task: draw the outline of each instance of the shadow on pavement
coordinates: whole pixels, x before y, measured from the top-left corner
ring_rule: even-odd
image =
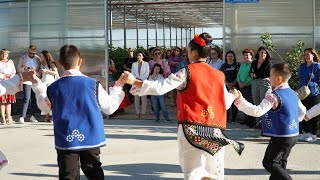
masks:
[[[108,134],[107,132],[106,137],[108,139],[134,139],[138,140],[155,141],[172,140],[177,140],[177,137],[171,136],[153,136],[145,135],[141,135],[133,134],[135,135],[129,134]]]
[[[179,180],[182,178],[177,178],[161,177],[162,174],[178,173],[182,173],[179,165],[166,164],[148,163],[140,163],[138,164],[123,164],[117,165],[103,166],[102,168],[107,171],[111,171],[114,173],[119,174],[119,176],[107,176],[106,175],[107,179],[118,180],[151,180],[155,179],[176,180],[180,179]]]
[[[268,175],[271,173],[269,173],[264,169],[231,169],[225,168],[225,175],[249,175],[247,176],[254,175]],[[320,171],[311,171],[295,170],[287,169],[288,173],[292,175],[294,174],[297,175],[301,174],[302,175],[311,175],[320,174]]]

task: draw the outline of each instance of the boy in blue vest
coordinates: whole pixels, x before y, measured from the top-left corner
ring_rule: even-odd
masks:
[[[288,81],[291,76],[291,71],[289,65],[281,62],[280,64],[274,64],[271,69],[270,74],[270,82],[273,89],[271,93],[267,93],[262,102],[257,106],[253,105],[244,99],[239,91],[233,95],[239,94],[239,97],[236,99],[235,104],[239,110],[250,116],[258,117],[263,116],[262,127],[262,135],[264,136],[271,137],[268,147],[267,147],[263,161],[263,165],[266,170],[271,173],[270,180],[290,180],[292,179],[286,171],[287,159],[293,146],[297,143],[299,132],[299,121],[303,120],[304,116],[306,112],[306,108],[302,104],[297,95],[288,85]]]
[[[119,106],[124,96],[122,89],[123,85],[121,78],[116,82],[114,87],[110,88],[110,96],[102,87],[100,83],[95,80],[84,75],[79,71],[82,61],[78,48],[73,45],[65,45],[61,48],[58,62],[62,67],[64,72],[60,79],[51,84],[48,88],[46,94],[46,88],[44,84],[40,82],[36,83],[33,88],[36,92],[38,105],[41,110],[45,112],[52,110],[54,125],[54,130],[55,144],[59,169],[59,179],[76,179],[80,179],[80,164],[82,170],[88,179],[103,180],[104,176],[100,160],[100,148],[106,144],[103,119],[101,111],[107,114],[112,114]]]

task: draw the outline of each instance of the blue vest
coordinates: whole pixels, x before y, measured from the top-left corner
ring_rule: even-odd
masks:
[[[299,100],[295,92],[290,88],[286,88],[284,89],[280,89],[273,92],[278,98],[278,102],[279,102],[278,106],[274,111],[273,109],[266,113],[263,117],[262,130],[262,135],[264,136],[277,137],[288,137],[297,136],[299,133],[298,107],[298,102]]]
[[[63,77],[56,81],[48,87],[47,93],[52,105],[52,112],[54,123],[54,129],[55,145],[57,149],[64,150],[80,150],[98,147],[105,145],[106,142],[104,130],[104,124],[98,100],[98,87],[99,83],[95,80],[84,76],[70,76],[68,77]]]

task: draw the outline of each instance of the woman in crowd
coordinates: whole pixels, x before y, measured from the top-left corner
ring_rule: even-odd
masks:
[[[199,35],[197,33],[188,45],[188,56],[191,63],[187,67],[180,70],[176,73],[171,75],[163,80],[151,81],[147,80],[143,81],[135,79],[129,72],[124,72],[124,81],[136,87],[132,92],[141,95],[161,95],[176,88],[179,90],[177,100],[178,138],[180,165],[184,174],[185,180],[210,180],[213,178],[220,179],[224,179],[224,145],[231,144],[240,155],[244,147],[243,144],[239,143],[227,138],[223,135],[221,129],[226,129],[226,109],[230,107],[235,97],[227,91],[224,82],[224,77],[223,73],[210,67],[205,61],[210,52],[210,45],[213,38],[207,33],[203,33]]]
[[[242,52],[243,56],[245,60],[240,66],[237,76],[237,81],[239,86],[240,92],[241,92],[243,96],[248,102],[253,103],[252,99],[251,84],[253,79],[250,76],[250,71],[252,62],[252,58],[254,54],[253,50],[250,48],[245,48]],[[245,115],[244,121],[243,123],[250,127],[252,127],[255,125],[254,118],[248,115]]]
[[[187,52],[183,51],[182,54],[182,61],[180,62],[179,63],[177,67],[177,71],[178,71],[183,68],[187,67],[188,64],[190,64],[190,62],[188,58]]]
[[[132,63],[132,67],[131,71],[134,77],[143,81],[147,79],[149,75],[149,65],[147,62],[143,61],[144,57],[144,55],[142,51],[139,51],[135,54],[137,54],[137,62]],[[134,97],[135,101],[134,100],[135,104],[136,116],[137,118],[141,118],[143,119],[145,117],[147,104],[147,96],[139,96],[135,95]],[[140,98],[141,100],[141,107],[140,104]]]
[[[16,73],[15,65],[11,59],[9,59],[9,53],[10,51],[6,49],[2,49],[0,53],[0,81],[3,80],[9,79],[15,75]],[[16,100],[15,95],[7,94],[0,97],[1,111],[1,115],[2,121],[1,119],[1,124],[10,124],[13,122],[11,114],[11,104],[16,102]]]
[[[169,119],[169,115],[166,107],[166,103],[164,95],[152,95],[151,98],[152,105],[154,112],[154,113],[156,120],[154,121],[159,122],[160,120],[160,108],[161,110],[165,120],[165,122],[173,122]],[[151,73],[148,79],[148,80],[152,81],[163,80],[164,78],[163,74],[163,70],[160,64],[156,63],[153,67],[151,71]]]
[[[164,58],[166,63],[169,63],[169,59],[171,58],[172,54],[172,50],[171,49],[167,49],[165,54],[165,58]]]
[[[219,70],[220,69],[222,64],[223,64],[223,60],[221,59],[222,55],[221,51],[217,48],[216,47],[212,47],[210,53],[210,54],[207,60],[207,63],[211,66]]]
[[[173,73],[177,72],[177,70],[179,63],[183,60],[181,54],[182,51],[181,50],[179,47],[175,47],[173,51],[173,55],[169,58],[169,62],[168,62],[170,67],[171,73]],[[175,88],[172,92],[173,96],[173,102],[172,107],[175,107],[176,105],[177,91]]]
[[[56,64],[52,56],[47,50],[42,50],[40,58],[41,58],[40,71],[42,77],[41,79],[44,84],[46,84],[47,87],[60,77],[59,76]],[[52,117],[51,113],[47,114],[46,113],[45,122],[52,122]]]
[[[315,105],[319,103],[320,103],[319,81],[320,77],[320,66],[318,63],[320,59],[320,58],[317,52],[314,48],[306,48],[304,51],[304,56],[305,62],[299,66],[298,72],[299,80],[299,87],[305,86],[309,86],[310,92],[309,96],[302,100],[303,105],[309,110],[311,108]],[[317,130],[317,117],[315,117],[307,121],[301,121],[300,124],[300,133],[299,140],[310,142],[313,142],[317,140],[316,132]]]
[[[149,68],[152,69],[152,68],[156,63],[160,64],[162,68],[164,71],[164,77],[168,77],[171,72],[169,66],[164,60],[163,57],[162,59],[163,54],[162,50],[159,48],[154,48],[153,51],[153,59],[149,61]]]
[[[262,46],[258,48],[258,49],[255,56],[256,60],[253,61],[251,65],[250,72],[250,77],[253,79],[252,84],[252,97],[254,105],[259,105],[264,98],[266,93],[271,87],[269,77],[270,77],[271,57],[270,53],[268,51],[265,47]],[[261,124],[261,118],[257,118],[255,124],[258,128]]]
[[[220,69],[225,75],[225,82],[227,89],[227,90],[231,90],[235,88],[238,88],[237,80],[237,76],[239,68],[239,64],[236,59],[235,54],[233,51],[228,51],[225,56],[226,61],[223,65],[222,64]],[[228,122],[236,122],[236,119],[238,110],[235,105],[232,105],[231,110],[230,108],[227,112],[227,118]]]

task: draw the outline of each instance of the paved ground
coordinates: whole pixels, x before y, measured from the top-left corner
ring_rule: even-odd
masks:
[[[105,129],[107,140],[107,146],[102,148],[101,158],[106,179],[113,180],[141,180],[164,179],[170,180],[181,179],[183,178],[178,162],[176,136],[176,123],[169,124],[165,123],[154,123],[150,114],[147,118],[150,120],[126,120],[134,117],[134,113],[131,106],[126,112],[111,119],[105,121]],[[56,153],[54,148],[53,135],[53,125],[41,122],[39,123],[13,124],[13,125],[0,126],[0,148],[8,157],[11,163],[0,171],[0,180],[12,180],[57,179],[57,174],[58,170],[56,162]],[[268,173],[263,169],[261,162],[269,139],[260,137],[260,131],[256,129],[249,129],[244,126],[237,124],[228,124],[227,135],[244,143],[246,147],[242,155],[239,157],[231,147],[226,147],[225,168],[225,179],[238,180],[268,180]],[[320,179],[320,140],[314,143],[307,143],[299,142],[293,149],[288,161],[288,169],[294,180],[311,180]],[[174,119],[174,110],[170,109],[170,116]],[[86,179],[82,174],[81,179]],[[17,121],[19,117],[13,117]],[[37,117],[41,120],[44,118]]]

